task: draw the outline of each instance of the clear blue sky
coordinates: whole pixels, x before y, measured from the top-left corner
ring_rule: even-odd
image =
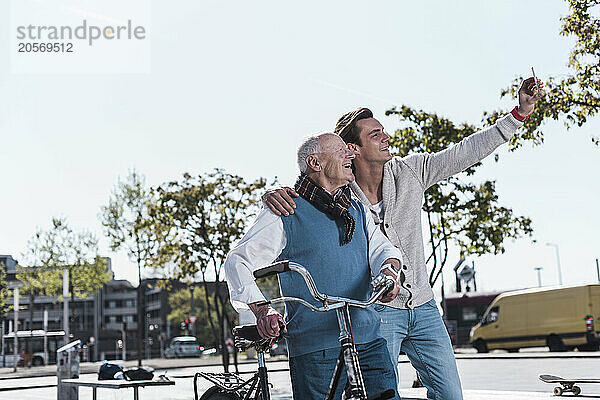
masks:
[[[9,73],[7,1],[0,4],[0,165],[1,176],[0,213],[0,253],[19,257],[37,226],[47,227],[52,216],[65,215],[74,227],[91,229],[101,236],[98,214],[118,178],[135,166],[154,185],[180,177],[186,171],[193,174],[219,167],[248,178],[278,176],[282,183],[292,183],[296,174],[295,148],[304,135],[332,128],[338,115],[361,104],[371,107],[389,132],[394,130],[398,121],[383,115],[390,106],[403,104],[443,115],[457,122],[479,123],[483,111],[513,105],[512,101],[500,100],[499,91],[519,75],[527,75],[533,65],[540,78],[564,75],[572,39],[559,36],[561,16],[568,14],[565,2],[529,1],[480,2],[317,1],[277,2],[163,0],[151,2],[151,74],[118,75],[14,75]],[[474,179],[496,179],[500,202],[533,219],[537,244],[527,239],[508,244],[506,255],[475,258],[480,290],[507,289],[537,285],[534,266],[543,266],[543,284],[557,283],[554,251],[545,242],[559,243],[564,282],[570,284],[596,281],[595,258],[600,256],[600,215],[598,211],[600,150],[591,144],[590,135],[600,132],[597,117],[584,127],[566,131],[561,123],[547,123],[545,145],[533,148],[529,145],[515,153],[499,150],[500,162],[488,161]],[[102,252],[112,257],[116,277],[136,281],[137,271],[124,254],[112,254],[102,239]],[[446,275],[447,290],[451,290],[451,275]]]

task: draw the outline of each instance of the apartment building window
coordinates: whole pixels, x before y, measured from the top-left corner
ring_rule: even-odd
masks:
[[[121,316],[108,316],[106,317],[105,318],[105,323],[109,324],[110,323],[120,323],[127,320],[125,318]]]
[[[105,307],[110,309],[119,308],[123,307],[123,301],[121,300],[110,300],[105,302]]]
[[[160,301],[160,293],[152,293],[154,294],[147,295],[148,302],[153,302]]]

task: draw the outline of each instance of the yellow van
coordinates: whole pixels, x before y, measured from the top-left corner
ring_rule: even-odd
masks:
[[[470,342],[481,354],[493,349],[505,349],[511,352],[516,352],[521,348],[547,346],[553,351],[566,351],[576,347],[580,350],[598,350],[599,346],[600,328],[597,323],[600,318],[600,283],[578,286],[528,289],[503,293],[494,299],[487,309],[481,321],[470,330]]]

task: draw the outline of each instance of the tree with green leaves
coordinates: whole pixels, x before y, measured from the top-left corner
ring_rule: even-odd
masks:
[[[27,265],[17,265],[17,278],[25,284],[21,292],[29,296],[29,311],[30,316],[29,329],[33,330],[33,305],[36,297],[42,295],[62,297],[63,291],[63,270],[69,270],[69,294],[70,300],[74,301],[75,297],[86,297],[93,294],[111,278],[107,268],[106,259],[98,257],[98,240],[92,233],[85,231],[78,232],[70,228],[65,218],[52,218],[50,229],[37,229],[32,238],[28,241],[26,250],[23,257]],[[62,299],[68,302],[69,298]]]
[[[158,188],[159,199],[156,206],[150,213],[153,220],[161,226],[170,226],[168,237],[169,246],[162,247],[160,259],[155,265],[162,267],[168,258],[170,268],[167,272],[170,278],[184,281],[189,280],[195,281],[198,273],[202,279],[204,300],[209,316],[208,321],[215,341],[221,345],[224,370],[228,371],[229,357],[224,341],[225,328],[231,328],[222,266],[233,243],[243,235],[248,221],[257,212],[259,199],[258,190],[265,187],[266,182],[262,178],[247,183],[242,177],[230,174],[221,169],[216,169],[209,173],[193,176],[186,173],[181,180],[167,183]],[[207,283],[210,279],[215,281],[215,289],[211,299]]]
[[[33,306],[35,299],[40,295],[45,294],[45,275],[51,275],[52,270],[58,267],[64,260],[63,256],[65,243],[64,238],[61,234],[66,226],[63,220],[56,218],[52,218],[50,229],[46,230],[38,228],[32,238],[28,239],[26,251],[23,255],[26,265],[17,265],[17,271],[16,278],[24,283],[21,293],[29,297],[29,329],[33,330]],[[31,341],[29,341],[28,353],[31,354]]]
[[[109,240],[112,251],[125,250],[131,261],[136,263],[138,271],[138,277],[139,281],[137,293],[137,354],[138,366],[142,366],[142,347],[144,327],[143,306],[142,268],[148,266],[151,259],[156,260],[156,255],[162,243],[163,238],[159,224],[154,223],[150,227],[149,209],[154,206],[157,198],[155,192],[146,185],[145,177],[133,169],[124,180],[119,179],[110,196],[108,205],[102,207],[100,216],[105,235]]]
[[[546,95],[538,103],[535,110],[529,117],[520,133],[514,136],[510,144],[513,149],[520,146],[525,141],[530,141],[536,145],[541,144],[544,138],[542,127],[545,120],[563,120],[567,129],[575,126],[580,127],[600,111],[600,19],[598,15],[600,0],[566,0],[569,4],[570,14],[560,19],[563,23],[560,35],[568,37],[575,37],[575,43],[568,62],[569,72],[566,76],[556,77],[549,77],[546,81]],[[515,79],[509,87],[501,90],[501,97],[509,96],[516,98],[522,77]],[[497,111],[484,114],[484,120],[489,124],[493,123],[499,116],[505,115],[506,111]],[[600,146],[600,137],[591,135],[592,143]]]
[[[5,264],[2,262],[0,262],[0,319],[4,318],[8,311],[7,300],[10,295],[8,287],[8,283],[6,279],[6,275]]]
[[[206,301],[207,296],[205,287],[190,284],[188,288],[182,288],[170,294],[168,299],[169,307],[171,311],[167,317],[171,321],[177,323],[181,323],[186,320],[191,316],[198,317],[194,322],[190,322],[193,326],[193,331],[180,332],[183,333],[194,334],[202,345],[209,345],[214,344],[215,340],[211,326],[218,326],[219,324],[216,313],[208,313],[208,305]],[[233,315],[233,310],[230,305],[226,305],[227,309],[227,315]]]
[[[531,219],[523,216],[515,216],[511,209],[499,204],[494,181],[486,181],[479,184],[470,183],[469,178],[482,163],[479,162],[459,173],[431,187],[425,192],[423,210],[426,215],[430,241],[430,252],[426,262],[431,264],[430,283],[433,287],[447,260],[449,244],[452,243],[459,248],[462,256],[504,253],[506,240],[532,235]],[[405,156],[411,153],[436,153],[476,132],[476,127],[466,124],[456,125],[451,121],[437,115],[403,106],[387,110],[386,115],[398,116],[402,127],[395,132],[390,141],[390,148],[400,156]]]
[[[61,297],[63,293],[63,272],[67,269],[69,280],[68,294],[72,301],[77,297],[83,298],[94,294],[106,283],[111,279],[107,259],[98,255],[98,239],[94,234],[88,231],[73,231],[64,219],[53,220],[56,231],[48,233],[58,235],[63,246],[54,249],[59,255],[59,262],[53,265],[53,268],[46,269],[43,274],[44,293],[49,296]]]

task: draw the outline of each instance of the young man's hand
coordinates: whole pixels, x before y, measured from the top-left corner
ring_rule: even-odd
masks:
[[[269,207],[272,212],[278,216],[282,215],[287,216],[294,213],[295,203],[292,198],[299,196],[294,189],[287,187],[268,189],[267,191],[262,197],[262,201]]]
[[[262,304],[252,303],[248,305],[253,313],[255,314],[257,321],[257,329],[262,338],[274,338],[279,336],[283,332],[287,332],[287,328],[283,317],[277,311],[267,304]]]
[[[384,264],[392,264],[395,270],[394,272],[391,268],[382,268],[381,273],[387,276],[390,276],[394,281],[394,287],[384,296],[380,298],[380,301],[386,303],[391,301],[395,299],[398,294],[400,290],[399,276],[397,275],[401,272],[395,272],[400,271],[401,265],[400,261],[394,258],[390,258],[385,261]]]
[[[536,89],[534,78],[531,77],[524,80],[520,88],[518,93],[519,101],[519,105],[517,109],[518,113],[523,116],[527,116],[531,114],[535,108],[535,104],[540,98],[544,96],[544,84],[539,78],[537,79],[538,85],[539,90]]]

